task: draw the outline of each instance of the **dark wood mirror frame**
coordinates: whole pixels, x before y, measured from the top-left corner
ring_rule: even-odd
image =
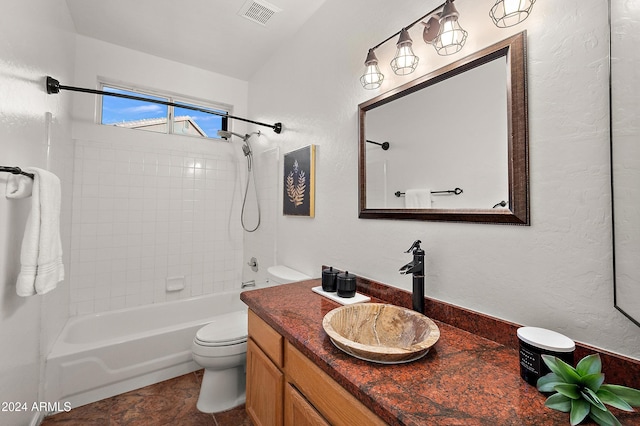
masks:
[[[526,50],[526,30],[513,36],[374,98],[359,105],[359,218],[368,219],[384,219],[463,222],[526,225],[530,225],[529,196],[527,93]],[[457,75],[501,57],[506,57],[507,75],[507,84],[508,166],[508,182],[509,200],[508,209],[367,209],[366,204],[366,137],[365,132],[366,112],[373,109]]]

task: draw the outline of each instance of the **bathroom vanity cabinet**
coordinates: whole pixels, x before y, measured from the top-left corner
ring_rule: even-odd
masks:
[[[240,298],[249,308],[249,333],[247,359],[247,412],[255,425],[366,425],[387,424],[393,426],[425,424],[432,426],[449,426],[453,424],[566,425],[569,421],[568,415],[545,406],[546,395],[521,379],[516,331],[519,326],[428,298],[427,309],[432,320],[436,321],[441,333],[440,339],[426,356],[413,362],[396,365],[384,365],[363,361],[346,354],[333,345],[322,326],[324,315],[341,305],[313,292],[312,288],[321,285],[319,278],[301,282],[245,291]],[[621,358],[599,351],[607,372],[607,382],[640,388],[640,362]],[[411,305],[411,293],[359,278],[358,291],[371,296],[373,302],[384,302],[406,307]],[[621,424],[640,424],[640,413],[615,412]],[[577,344],[576,360],[593,353],[593,349]]]
[[[249,309],[247,361],[247,389],[246,410],[254,424],[262,426],[294,425],[299,426],[345,425],[350,424],[384,425],[383,421],[331,378],[282,336],[253,312]]]

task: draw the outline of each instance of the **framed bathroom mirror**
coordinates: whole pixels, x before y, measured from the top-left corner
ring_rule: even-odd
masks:
[[[522,32],[359,105],[359,217],[369,219],[426,220],[529,225],[528,133],[526,75],[526,32]]]
[[[610,87],[612,195],[613,210],[614,274],[614,285],[615,307],[640,327],[640,269],[637,264],[640,257],[640,174],[640,146],[638,142],[640,135],[640,84],[638,70],[640,66],[640,54],[637,50],[637,44],[640,40],[640,2],[609,2],[610,14],[611,47],[610,52]]]

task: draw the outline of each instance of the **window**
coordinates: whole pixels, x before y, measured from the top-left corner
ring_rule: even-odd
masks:
[[[176,106],[170,106],[159,103],[114,96],[102,95],[101,124],[110,125],[154,132],[178,134],[206,138],[217,138],[217,130],[227,130],[227,118],[222,116],[205,112],[210,111],[220,114],[228,114],[228,108],[216,107],[212,104],[208,105],[197,104],[183,100],[179,100],[169,96],[165,97],[143,92],[127,90],[113,86],[104,85],[102,91],[127,96],[142,97],[156,101],[176,104]],[[193,110],[193,107],[203,111]]]

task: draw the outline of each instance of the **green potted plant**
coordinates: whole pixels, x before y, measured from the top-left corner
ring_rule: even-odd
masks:
[[[582,422],[585,418],[589,417],[599,425],[613,426],[621,424],[605,404],[626,411],[634,411],[632,407],[640,407],[640,391],[629,387],[604,384],[604,375],[601,371],[602,366],[600,357],[597,353],[586,357],[579,361],[575,368],[558,358],[550,355],[542,355],[543,360],[552,372],[537,380],[537,389],[542,392],[556,392],[546,400],[545,405],[550,408],[564,412],[570,413],[570,425],[576,425]]]

